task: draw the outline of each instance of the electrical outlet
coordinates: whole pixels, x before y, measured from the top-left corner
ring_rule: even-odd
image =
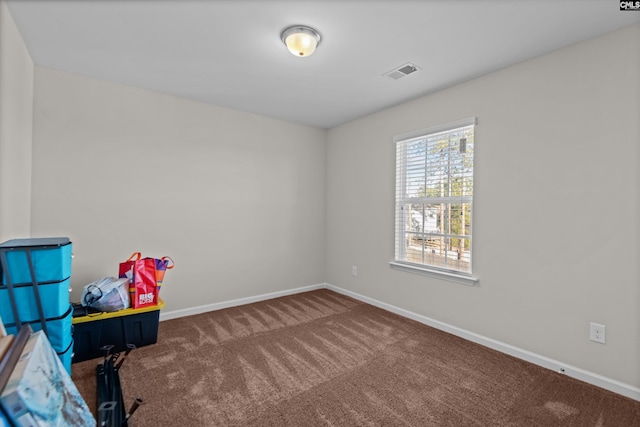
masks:
[[[352,266],[352,276],[356,277],[358,275],[357,266]]]
[[[590,325],[590,331],[589,340],[600,343],[605,344],[606,340],[606,326],[604,325],[591,322]]]

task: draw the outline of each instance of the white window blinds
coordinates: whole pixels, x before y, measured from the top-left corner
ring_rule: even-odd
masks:
[[[471,274],[471,228],[472,220],[474,130],[476,121],[475,117],[394,138],[396,145],[396,213],[395,254],[396,262],[405,263],[450,272]]]

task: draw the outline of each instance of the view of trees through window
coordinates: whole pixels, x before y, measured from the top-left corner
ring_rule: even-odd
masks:
[[[473,158],[474,128],[472,125],[398,142],[398,148],[396,217],[396,258],[403,261],[471,274],[471,208],[473,192]]]

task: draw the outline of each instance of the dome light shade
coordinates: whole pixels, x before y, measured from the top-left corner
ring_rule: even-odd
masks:
[[[281,38],[284,43],[292,54],[299,57],[304,57],[309,56],[313,53],[320,42],[321,38],[320,34],[314,29],[307,26],[297,25],[285,29],[281,34]]]

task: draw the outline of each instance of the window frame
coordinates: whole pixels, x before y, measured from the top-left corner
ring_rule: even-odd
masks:
[[[469,203],[470,207],[469,250],[469,272],[428,264],[409,261],[406,255],[407,246],[405,242],[406,236],[405,219],[399,216],[400,206],[407,203],[407,197],[399,198],[405,191],[398,188],[401,184],[405,189],[406,183],[406,163],[399,163],[398,152],[398,144],[426,138],[435,134],[452,131],[464,127],[473,126],[474,147],[477,122],[477,118],[474,116],[463,119],[411,132],[395,136],[393,140],[396,151],[395,177],[394,214],[394,261],[389,262],[391,267],[398,270],[425,275],[468,285],[473,285],[479,280],[472,275],[473,229],[473,190]],[[472,162],[472,178],[475,174],[475,153],[473,153]]]

